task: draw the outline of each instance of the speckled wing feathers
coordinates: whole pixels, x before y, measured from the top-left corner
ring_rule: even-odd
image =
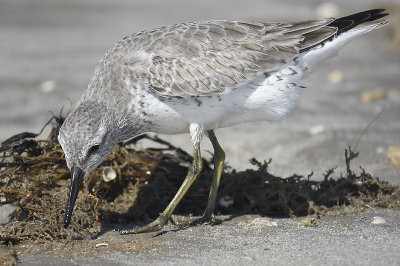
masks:
[[[278,23],[265,23],[243,22],[217,21],[198,23],[187,23],[161,28],[151,31],[140,32],[121,41],[131,43],[129,54],[124,63],[128,70],[131,81],[160,96],[177,97],[203,96],[227,93],[259,74],[266,72],[275,71],[297,56],[299,50],[308,45],[313,45],[315,41],[304,43],[304,35],[309,34],[321,35],[315,39],[321,41],[335,33],[335,29],[321,28],[333,21],[329,20],[310,21],[286,24]]]

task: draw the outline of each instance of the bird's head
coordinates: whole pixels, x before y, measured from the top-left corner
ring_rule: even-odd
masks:
[[[115,131],[113,117],[104,106],[96,102],[86,101],[82,101],[78,105],[69,115],[61,127],[58,138],[60,144],[64,152],[68,168],[71,170],[71,183],[64,221],[64,228],[68,227],[77,195],[84,178],[99,165],[102,163],[111,152],[113,147],[118,142]]]

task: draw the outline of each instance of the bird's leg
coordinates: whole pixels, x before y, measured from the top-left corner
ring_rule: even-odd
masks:
[[[207,134],[213,146],[214,150],[214,168],[211,187],[210,190],[209,197],[206,209],[203,215],[202,220],[207,221],[214,222],[214,211],[216,203],[217,193],[220,182],[221,176],[223,170],[225,158],[225,153],[219,144],[213,130],[208,130]]]
[[[225,158],[225,153],[219,144],[213,130],[209,130],[205,133],[210,139],[214,149],[214,168],[211,186],[207,206],[203,215],[201,218],[185,222],[181,222],[179,225],[182,227],[186,227],[195,225],[203,223],[209,223],[214,224],[218,223],[214,216],[214,211],[216,203],[217,193],[220,182],[221,176],[223,169]]]
[[[193,160],[192,165],[186,177],[178,191],[174,197],[166,208],[156,220],[145,226],[132,230],[125,231],[121,231],[121,234],[135,234],[147,232],[152,232],[161,230],[163,226],[167,224],[168,220],[172,220],[172,214],[175,209],[183,197],[196,179],[202,171],[202,160],[200,150],[200,145],[201,139],[203,132],[202,126],[195,124],[191,124],[189,128],[191,136],[193,147]]]

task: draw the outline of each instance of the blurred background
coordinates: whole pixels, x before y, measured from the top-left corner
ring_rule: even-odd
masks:
[[[254,0],[250,1],[206,0],[197,1],[131,0],[0,0],[0,142],[15,134],[25,131],[38,132],[51,116],[51,112],[58,114],[64,105],[64,113],[69,110],[68,100],[75,104],[87,86],[97,62],[111,45],[123,37],[141,30],[182,22],[218,19],[286,22],[318,18],[343,16],[373,8],[388,8],[390,25],[365,35],[348,44],[337,57],[326,62],[308,79],[313,85],[304,92],[293,112],[282,123],[256,123],[218,130],[216,134],[227,155],[227,164],[239,170],[252,167],[248,161],[252,157],[262,160],[272,158],[271,172],[285,176],[295,173],[306,175],[314,170],[314,178],[321,179],[326,169],[338,166],[337,173],[344,171],[344,150],[349,145],[354,146],[366,127],[385,106],[384,111],[365,133],[358,146],[361,156],[355,161],[354,169],[361,165],[369,172],[394,184],[400,184],[400,169],[395,160],[389,158],[391,151],[400,145],[400,0],[344,0],[328,2],[313,0]],[[185,134],[173,136],[160,136],[191,152],[189,137]],[[203,148],[203,156],[210,158],[211,146],[205,138]],[[141,142],[140,147],[149,145]],[[45,131],[41,137],[47,136]]]

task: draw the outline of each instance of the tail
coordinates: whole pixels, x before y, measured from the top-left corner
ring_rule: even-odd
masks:
[[[337,36],[345,32],[355,28],[364,28],[366,27],[372,29],[380,27],[385,25],[388,23],[387,20],[376,21],[379,19],[384,17],[388,15],[388,13],[382,13],[385,9],[374,9],[358,13],[348,16],[337,19],[326,26],[329,27],[333,27],[337,28]]]
[[[301,43],[300,50],[300,54],[303,54],[303,60],[311,67],[320,61],[327,59],[337,54],[338,52],[350,39],[368,32],[374,29],[379,28],[387,24],[388,20],[378,20],[388,15],[387,13],[383,13],[384,9],[374,9],[358,13],[333,20],[318,30],[304,35],[304,39]]]

